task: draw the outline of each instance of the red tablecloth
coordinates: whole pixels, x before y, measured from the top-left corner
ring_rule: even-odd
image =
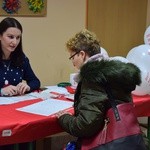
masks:
[[[135,105],[135,111],[138,117],[150,116],[150,95],[140,96],[133,95],[133,101]]]
[[[27,142],[35,140],[43,137],[61,132],[62,130],[57,121],[57,118],[53,115],[46,117],[47,116],[36,115],[19,111],[16,110],[16,108],[18,108],[32,104],[36,102],[40,101],[40,99],[35,99],[37,100],[30,100],[14,104],[6,105],[0,105],[0,145],[10,144],[14,143]]]
[[[44,116],[27,113],[15,110],[18,108],[32,104],[40,101],[40,99],[36,99],[34,100],[30,100],[14,104],[4,105],[0,105],[0,145],[1,145],[24,142],[28,142],[51,135],[61,132],[62,132],[62,130],[57,121],[58,121],[55,115],[47,116],[49,117]],[[150,95],[145,95],[147,96],[133,96],[133,100],[135,104],[135,109],[137,116],[141,117],[142,116],[150,116]]]

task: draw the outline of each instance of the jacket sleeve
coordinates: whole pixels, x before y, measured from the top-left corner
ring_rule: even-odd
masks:
[[[104,100],[107,99],[105,94],[101,91],[93,88],[94,86],[82,84],[81,93],[79,101],[80,101],[76,109],[75,108],[76,113],[75,116],[73,116],[66,114],[60,117],[59,120],[60,123],[63,129],[67,132],[77,137],[88,137],[93,135],[103,127],[104,119],[104,110],[105,112],[104,104]]]
[[[40,88],[40,82],[38,78],[36,76],[32,69],[28,58],[26,57],[25,56],[24,65],[24,69],[23,67],[24,71],[23,80],[25,80],[30,87],[30,91],[36,90]]]

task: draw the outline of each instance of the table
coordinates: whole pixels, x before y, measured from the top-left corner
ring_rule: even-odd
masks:
[[[32,104],[41,101],[41,99],[33,99],[35,100],[30,100],[8,105],[0,105],[0,122],[1,120],[0,127],[0,145],[12,144],[15,143],[28,142],[42,138],[51,135],[58,133],[63,132],[57,121],[58,121],[55,115],[47,116],[49,117],[44,116],[27,113],[15,110],[18,108]],[[146,116],[150,116],[150,95],[142,96],[134,96],[133,94],[133,100],[135,104],[135,110],[138,117]],[[150,128],[150,119],[148,119],[148,125]],[[150,140],[150,137],[148,133],[148,137]],[[149,128],[147,132],[150,132]],[[72,111],[72,107],[70,110]]]
[[[132,95],[134,104],[135,104],[135,111],[137,116],[139,117],[150,116],[150,95],[140,96]]]
[[[148,117],[147,136],[150,142],[150,95],[140,96],[133,95],[133,101],[135,105],[135,111],[137,116],[140,117]]]
[[[55,115],[47,116],[49,117],[44,116],[27,113],[15,110],[18,108],[25,106],[41,101],[41,99],[33,99],[35,100],[30,100],[17,103],[13,104],[5,105],[0,105],[0,121],[1,119],[0,128],[0,145],[3,145],[16,143],[33,141],[34,140],[61,132],[63,131],[57,122],[58,121]]]

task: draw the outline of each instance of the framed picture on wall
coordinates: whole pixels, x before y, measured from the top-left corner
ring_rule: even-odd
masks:
[[[0,16],[25,16],[29,17],[32,16],[30,17],[34,16],[32,17],[39,16],[46,16],[47,12],[47,0],[0,0]]]

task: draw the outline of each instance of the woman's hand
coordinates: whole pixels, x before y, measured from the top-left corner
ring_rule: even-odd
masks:
[[[21,82],[16,86],[17,88],[17,93],[20,95],[22,95],[26,92],[30,91],[30,87],[28,86],[26,82]]]
[[[17,87],[12,85],[8,85],[10,86],[7,86],[1,89],[1,96],[13,96],[18,94],[17,89]]]

